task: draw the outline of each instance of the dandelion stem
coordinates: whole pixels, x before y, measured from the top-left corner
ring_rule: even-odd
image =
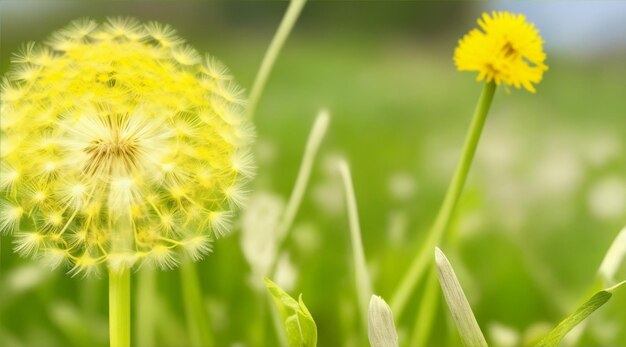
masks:
[[[297,176],[296,181],[284,213],[282,215],[275,232],[277,245],[275,255],[274,253],[267,277],[271,278],[274,277],[279,257],[282,252],[288,232],[291,228],[300,205],[311,174],[313,163],[327,129],[330,117],[327,111],[323,110],[318,115],[315,121],[307,142],[301,165]]]
[[[486,119],[496,88],[494,81],[485,84],[475,110],[470,128],[465,140],[461,155],[455,172],[432,228],[421,248],[414,258],[408,270],[405,274],[392,298],[391,304],[392,310],[398,319],[402,314],[412,293],[421,277],[432,262],[432,249],[437,246],[443,238],[464,186]]]
[[[368,331],[368,322],[367,317],[370,298],[373,294],[366,264],[365,256],[363,248],[356,201],[350,170],[348,164],[342,160],[339,164],[339,169],[344,185],[347,207],[349,218],[350,229],[352,248],[353,260],[355,268],[355,273],[356,287],[359,307],[361,320],[363,325],[364,331]]]
[[[272,40],[264,57],[251,89],[247,111],[247,118],[251,119],[254,115],[264,88],[275,61],[281,49],[289,35],[300,13],[307,0],[291,0],[288,8]]]
[[[201,289],[197,273],[196,264],[191,259],[187,259],[180,269],[182,290],[186,316],[191,345],[201,347],[206,347],[214,345],[209,324],[208,316],[203,303]]]
[[[130,291],[130,269],[123,267],[118,270],[109,269],[109,315],[110,347],[129,347],[130,345]]]

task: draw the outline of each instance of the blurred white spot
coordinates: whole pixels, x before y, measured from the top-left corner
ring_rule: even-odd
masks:
[[[268,140],[263,139],[259,139],[256,145],[256,157],[260,165],[269,166],[275,162],[277,155],[277,149],[275,143]]]
[[[536,183],[536,192],[545,197],[551,197],[573,193],[575,189],[580,183],[583,176],[583,169],[581,161],[576,157],[575,153],[559,147],[549,148],[543,155],[534,169],[534,180]]]
[[[278,196],[269,192],[260,192],[253,195],[247,208],[244,213],[242,220],[242,235],[240,239],[242,249],[245,257],[252,268],[254,274],[266,274],[269,270],[276,248],[277,237],[276,232],[278,222],[284,207],[284,201]]]
[[[394,210],[389,212],[387,220],[388,221],[387,232],[388,237],[391,243],[396,245],[400,244],[405,240],[408,228],[408,216],[403,212],[398,210]]]
[[[35,287],[50,276],[51,272],[47,270],[47,269],[37,265],[24,265],[13,270],[8,274],[7,279],[8,287],[13,291],[17,293],[23,292]]]
[[[486,223],[486,219],[484,213],[477,211],[469,211],[462,214],[459,224],[459,235],[465,237],[469,237],[476,234],[480,233],[484,228]]]
[[[588,205],[591,213],[596,217],[600,219],[607,219],[616,218],[622,216],[626,213],[626,182],[622,179],[616,176],[610,176],[602,179],[591,186],[588,197]]]
[[[519,128],[513,131],[498,122],[500,118],[493,117],[493,122],[487,125],[490,128],[485,133],[476,154],[478,163],[485,165],[489,171],[501,172],[509,169],[517,163],[520,156],[520,143],[518,134]]]
[[[514,347],[520,345],[520,334],[514,329],[501,323],[497,322],[493,322],[488,325],[489,333],[491,336],[491,340],[493,344],[502,347]]]
[[[296,245],[301,252],[311,254],[315,252],[319,247],[321,242],[320,237],[320,231],[315,225],[308,223],[299,224],[294,227],[292,232],[291,237]]]
[[[314,202],[319,209],[329,215],[335,216],[343,214],[345,208],[345,204],[343,194],[343,188],[340,181],[335,178],[328,178],[312,187],[312,197]]]
[[[524,332],[523,336],[523,340],[521,344],[522,346],[533,345],[551,331],[553,327],[553,323],[549,322],[541,321],[540,322],[536,322],[529,326]]]
[[[399,201],[406,202],[414,197],[417,189],[417,185],[415,180],[411,174],[407,172],[398,171],[391,174],[388,180],[388,187],[391,197]]]
[[[582,150],[585,156],[585,158],[592,166],[603,166],[619,156],[622,146],[618,137],[606,130],[600,135],[595,135],[584,143]]]
[[[287,253],[283,253],[278,261],[276,269],[275,280],[276,284],[284,290],[288,292],[294,289],[297,277],[297,270],[291,261],[290,257]]]

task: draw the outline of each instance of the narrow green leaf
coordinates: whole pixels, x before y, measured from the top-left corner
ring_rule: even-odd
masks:
[[[455,322],[464,346],[471,347],[487,347],[486,341],[481,331],[461,286],[451,265],[445,255],[437,246],[435,249],[435,257],[439,281],[446,301]]]
[[[370,300],[368,314],[368,336],[371,347],[398,347],[398,338],[393,318],[393,314],[389,306],[380,296],[372,295]]]
[[[317,347],[317,328],[312,316],[303,301],[301,295],[297,301],[289,295],[277,285],[266,277],[264,281],[284,323],[289,345],[295,347]]]
[[[626,281],[623,281],[612,287],[596,292],[591,298],[581,305],[571,314],[562,321],[543,339],[535,347],[554,347],[558,346],[562,339],[575,327],[584,320],[596,310],[607,302],[612,296],[613,291],[626,283]]]

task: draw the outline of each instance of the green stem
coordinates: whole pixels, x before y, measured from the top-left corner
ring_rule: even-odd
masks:
[[[109,318],[110,340],[110,347],[129,347],[130,345],[130,291],[130,270],[124,266],[120,271],[109,269]]]
[[[278,260],[285,246],[285,242],[290,231],[301,203],[308,184],[315,158],[327,129],[330,120],[330,116],[327,111],[323,110],[318,113],[306,144],[301,165],[298,172],[295,184],[284,212],[281,217],[275,231],[276,239],[276,250],[271,261],[267,277],[273,278],[277,268]]]
[[[430,336],[433,324],[439,303],[440,294],[438,281],[435,269],[431,269],[420,302],[420,304],[412,335],[410,346],[415,347],[427,346],[427,343]]]
[[[355,194],[349,166],[343,159],[339,164],[339,170],[344,185],[345,195],[349,219],[350,230],[352,249],[353,261],[355,269],[355,282],[362,326],[366,333],[368,330],[368,313],[369,301],[373,293],[366,263],[362,240]]]
[[[279,53],[294,25],[302,9],[305,4],[306,0],[291,0],[288,8],[272,40],[264,57],[251,89],[247,111],[247,116],[250,120],[254,115],[266,83],[275,61]]]
[[[460,159],[442,205],[426,240],[415,257],[392,298],[391,307],[398,320],[402,315],[407,303],[419,280],[427,268],[432,262],[432,250],[442,240],[463,189],[480,137],[496,88],[495,83],[489,82],[484,85],[478,104],[475,110],[470,128],[465,140]]]
[[[202,294],[196,268],[196,264],[189,259],[181,266],[180,275],[185,309],[191,344],[198,347],[204,347],[213,346],[213,339],[211,333],[211,329],[208,323],[209,321],[202,298]]]

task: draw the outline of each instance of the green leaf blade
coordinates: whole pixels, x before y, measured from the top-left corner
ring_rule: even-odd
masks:
[[[613,294],[613,291],[626,283],[626,280],[612,287],[597,292],[588,300],[581,305],[571,314],[562,321],[543,339],[535,346],[538,347],[554,347],[558,346],[563,338],[575,327],[583,321],[599,308],[609,301]]]
[[[368,314],[368,336],[371,347],[398,347],[398,338],[393,317],[393,314],[389,306],[380,296],[372,295],[370,300]]]
[[[437,247],[435,249],[435,259],[437,267],[437,272],[439,280],[444,296],[457,327],[459,333],[464,346],[469,347],[487,347],[486,341],[472,311],[468,301],[452,267],[444,253]]]

